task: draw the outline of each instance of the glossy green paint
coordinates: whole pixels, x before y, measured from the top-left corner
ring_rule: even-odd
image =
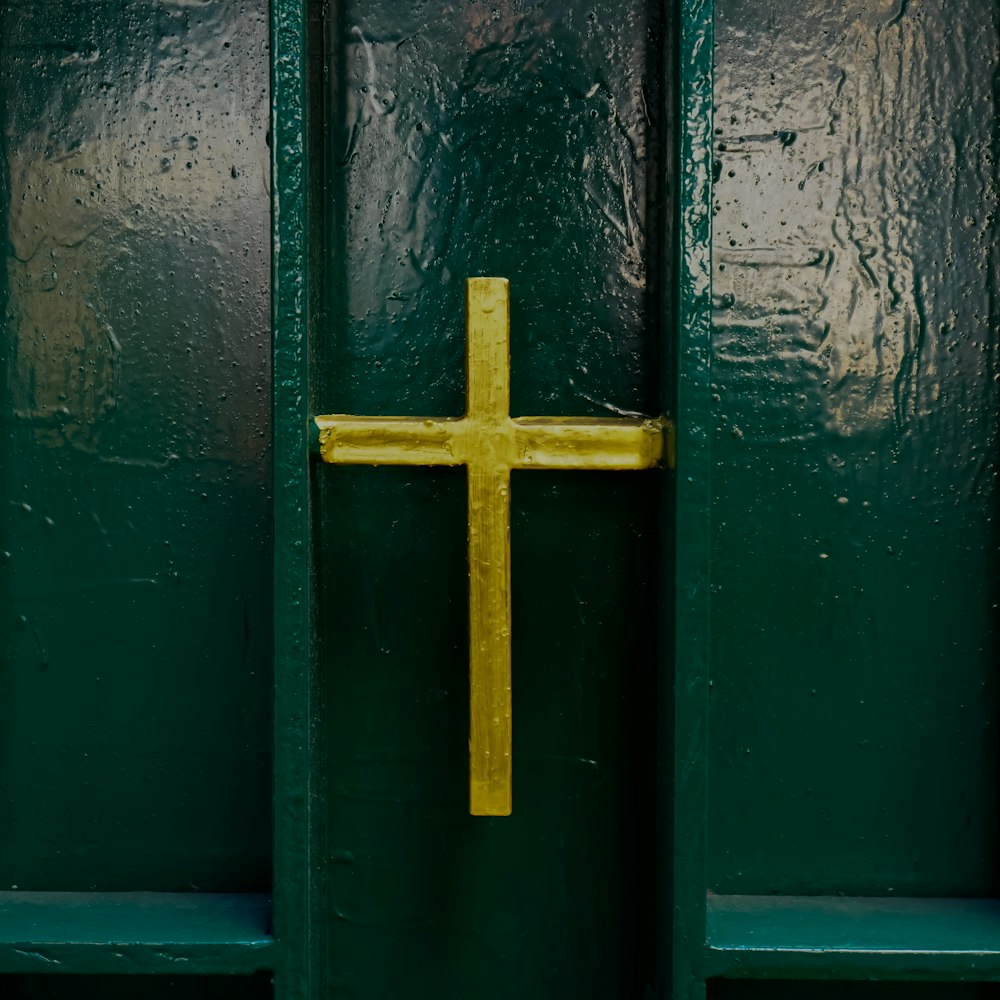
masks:
[[[715,254],[712,612],[708,885],[718,893],[991,896],[998,890],[997,480],[1000,359],[997,336],[997,153],[995,68],[1000,57],[1000,13],[992,3],[810,4],[719,0],[717,4]]]
[[[710,896],[708,904],[708,967],[711,974],[732,977],[857,980],[872,978],[903,980],[1000,980],[1000,901],[993,899],[961,899],[826,896]]]
[[[253,973],[273,967],[270,897],[257,894],[114,892],[4,892],[0,892],[0,977],[9,973],[140,974],[228,975]]]
[[[557,4],[313,6],[278,0],[271,7],[276,543],[274,937],[267,905],[267,449],[263,173],[260,166],[263,10],[226,4],[137,6],[124,1],[100,7],[4,5],[0,42],[5,252],[0,544],[3,603],[0,876],[26,892],[0,892],[0,993],[5,997],[270,996],[270,977],[232,975],[275,966],[277,997],[644,996],[736,998],[981,998],[996,987],[950,983],[823,983],[804,979],[994,980],[1000,973],[996,902],[938,897],[995,893],[994,623],[996,398],[994,185],[996,10],[985,3],[807,6],[719,0],[714,274],[710,271],[712,6],[687,0],[665,17],[652,6],[567,9]],[[455,470],[323,469],[309,465],[308,414],[325,410],[458,414],[463,396],[461,285],[466,273],[504,273],[514,282],[514,413],[660,412],[676,399],[679,470],[673,495],[658,475],[524,474],[514,479],[515,816],[509,821],[466,817],[464,480]],[[660,609],[661,635],[635,635],[631,616]],[[677,649],[677,686],[657,680]],[[39,891],[181,889],[153,894]],[[655,881],[669,849],[674,878]]]
[[[981,996],[994,987],[906,984],[723,983],[707,977],[988,981],[998,978],[997,909],[990,897],[996,893],[996,455],[1000,370],[996,341],[995,129],[998,27],[995,5],[933,3],[810,5],[719,0],[716,10],[711,354],[698,354],[680,326],[678,429],[678,582],[676,718],[674,996],[764,997],[861,996]],[[708,119],[683,119],[694,89],[687,71],[682,28],[681,114],[688,135]],[[698,438],[698,414],[711,404],[711,437]]]
[[[185,974],[188,994],[200,997],[266,996],[270,979],[214,979],[271,967],[271,783],[270,460],[268,303],[266,6],[222,0],[195,6],[122,1],[97,4],[13,2],[0,4],[0,305],[0,705],[0,996],[174,996],[181,987],[157,973]],[[128,977],[106,980],[98,973],[143,974],[142,987]]]
[[[122,1],[95,4],[21,1],[0,6],[3,333],[0,366],[0,886],[22,890],[268,891],[270,886],[270,583],[268,253],[266,222],[267,23],[264,4],[218,1],[198,6]]]
[[[642,997],[655,975],[656,634],[635,625],[656,618],[659,474],[516,473],[513,478],[514,815],[494,820],[467,816],[467,612],[465,484],[461,469],[317,468],[319,642],[326,720],[327,997]],[[512,281],[512,413],[598,415],[662,412],[659,393],[662,64],[664,27],[658,6],[637,1],[624,5],[338,3],[326,13],[325,307],[313,341],[312,393],[319,412],[460,415],[463,404],[463,288],[466,275],[503,275]]]

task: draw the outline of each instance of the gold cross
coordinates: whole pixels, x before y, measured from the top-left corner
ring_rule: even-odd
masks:
[[[470,623],[470,811],[473,815],[508,816],[512,809],[510,509],[510,473],[512,469],[561,469],[636,470],[656,466],[664,454],[664,420],[554,417],[509,417],[509,284],[506,278],[469,278],[466,285],[466,334],[467,404],[464,418],[371,417],[342,415],[316,416],[322,459],[327,463],[468,466],[468,548]]]

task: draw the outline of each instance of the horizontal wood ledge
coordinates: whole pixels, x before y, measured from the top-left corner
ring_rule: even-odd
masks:
[[[925,980],[946,981],[1000,981],[1000,899],[716,895],[710,894],[707,901],[706,975],[732,978]]]
[[[163,974],[248,974],[272,969],[274,944],[271,932],[271,900],[263,894],[120,892],[30,892],[0,891],[0,974],[41,972],[89,974],[124,973]]]

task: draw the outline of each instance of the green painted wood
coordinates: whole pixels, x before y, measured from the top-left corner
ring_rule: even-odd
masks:
[[[319,650],[327,716],[327,994],[331,997],[642,997],[655,976],[657,671],[658,474],[515,473],[513,480],[514,815],[494,820],[467,816],[467,594],[465,484],[461,469],[317,469]],[[464,402],[464,278],[498,274],[512,281],[512,412],[601,415],[660,412],[661,264],[661,82],[665,29],[657,3],[442,5],[384,2],[332,4],[327,17],[327,99],[325,310],[317,324],[311,389],[319,412],[458,416]]]
[[[961,984],[998,978],[998,902],[937,896],[996,894],[996,443],[998,426],[994,135],[980,126],[996,117],[993,75],[1000,33],[995,7],[987,4],[805,5],[720,0],[716,5],[713,315],[711,358],[711,463],[688,468],[683,459],[686,406],[679,404],[678,497],[699,469],[711,477],[709,512],[687,511],[693,525],[711,522],[710,574],[696,580],[700,601],[686,610],[710,616],[709,712],[697,657],[678,656],[675,996],[767,997],[992,995],[993,987]],[[708,895],[707,950],[700,952],[698,887],[734,893],[876,893],[887,898]],[[811,982],[706,983],[717,975]],[[913,980],[870,987],[811,980]],[[707,855],[701,835],[706,786],[710,790]],[[678,585],[686,556],[678,547]]]
[[[82,4],[65,0],[13,0],[0,5],[0,558],[0,886],[8,890],[267,892],[270,885],[270,472],[266,134],[267,130],[266,6],[256,0],[195,5],[127,0]]]
[[[314,859],[322,774],[316,752],[318,715],[312,646],[314,604],[308,448],[309,397],[308,352],[310,306],[309,200],[310,184],[306,153],[309,141],[307,95],[308,54],[307,5],[301,0],[273,0],[271,8],[272,163],[272,326],[273,330],[274,512],[274,931],[277,941],[275,988],[278,1000],[299,1000],[319,996],[317,946],[317,865]]]
[[[987,899],[856,897],[713,896],[708,898],[708,971],[726,977],[913,980],[1000,981],[1000,901]]]
[[[1000,895],[998,820],[998,441],[1000,422],[1000,342],[997,337],[997,158],[995,69],[1000,55],[1000,13],[992,2],[820,3],[720,0],[717,9],[714,385],[709,888],[722,893],[972,896]]]
[[[271,969],[274,960],[270,897],[255,894],[26,892],[0,892],[0,977],[10,973],[127,974],[238,975]]]

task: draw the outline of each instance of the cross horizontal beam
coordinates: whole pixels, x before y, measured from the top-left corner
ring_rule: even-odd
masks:
[[[484,458],[484,433],[489,433],[488,451],[492,467],[511,469],[550,469],[637,470],[654,467],[663,459],[666,424],[664,420],[545,417],[508,418],[486,428],[481,421],[471,418],[421,418],[324,415],[314,418],[319,432],[319,452],[325,462],[335,464],[410,465],[470,465]]]

